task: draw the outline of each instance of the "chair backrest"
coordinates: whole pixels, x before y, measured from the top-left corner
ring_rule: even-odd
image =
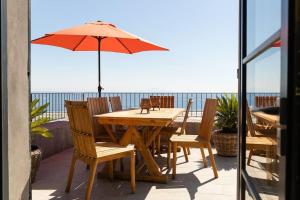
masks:
[[[208,141],[210,141],[211,135],[211,133],[215,119],[216,112],[218,103],[217,100],[218,99],[206,99],[202,117],[202,121],[201,121],[199,134],[201,137],[202,138]]]
[[[161,97],[159,96],[150,96],[150,100],[153,107],[160,107],[161,105]]]
[[[107,113],[109,112],[109,108],[108,101],[107,97],[98,97],[94,98],[89,98],[87,99],[89,111],[93,122],[93,132],[95,137],[97,138],[103,136],[107,137],[108,135],[103,126],[98,123],[96,119],[93,118],[93,115],[95,115]]]
[[[273,107],[276,106],[276,101],[277,97],[275,96],[255,96],[255,103],[257,108],[269,107]]]
[[[116,96],[114,97],[109,97],[109,100],[111,107],[112,112],[121,111],[122,109],[122,105],[120,96]]]
[[[247,102],[246,103],[246,119],[248,131],[248,135],[247,133],[248,136],[252,136],[252,137],[256,135],[255,133],[255,129],[253,123],[251,114],[250,109]]]
[[[151,102],[152,100],[156,102],[158,101],[159,98],[160,104],[160,108],[174,108],[174,96],[150,96]]]
[[[181,129],[181,134],[183,134],[185,130],[187,123],[188,116],[193,102],[194,101],[190,98],[188,102],[187,107],[186,109],[184,118]]]
[[[164,108],[174,108],[174,96],[161,96],[161,106],[159,107]]]
[[[78,153],[84,156],[92,157],[96,157],[95,141],[94,139],[91,120],[89,110],[86,101],[65,101],[65,107],[66,105],[69,120],[70,130],[71,128],[72,137],[74,148]]]

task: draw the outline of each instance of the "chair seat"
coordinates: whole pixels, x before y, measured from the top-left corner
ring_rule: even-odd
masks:
[[[202,138],[198,135],[181,135],[175,134],[171,136],[171,139],[170,137],[171,142],[184,143],[192,143],[207,142],[207,141]]]
[[[247,146],[251,146],[251,147],[255,146],[257,148],[261,147],[264,148],[266,146],[276,146],[277,144],[277,140],[276,142],[275,138],[269,137],[248,137],[247,136],[246,141]]]
[[[96,152],[97,154],[97,158],[103,158],[109,156],[117,155],[119,154],[128,153],[134,150],[134,145],[129,145],[125,147],[117,144],[116,143],[106,142],[97,142],[96,144],[95,142]]]

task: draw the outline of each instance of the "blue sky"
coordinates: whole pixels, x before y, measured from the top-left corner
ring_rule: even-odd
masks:
[[[119,0],[53,0],[49,1],[37,0],[31,0],[31,28],[32,40],[47,33],[92,21],[100,20],[111,23],[122,29],[170,49],[168,52],[144,52],[131,55],[103,52],[101,56],[102,76],[102,85],[105,89],[104,92],[114,91],[133,92],[147,91],[174,92],[237,92],[236,68],[238,67],[238,0],[229,0],[225,1],[215,0],[191,0],[187,1],[161,0],[142,1],[138,0],[123,1]],[[32,91],[96,91],[97,85],[97,52],[73,52],[62,48],[40,45],[32,45],[31,49],[32,79]]]

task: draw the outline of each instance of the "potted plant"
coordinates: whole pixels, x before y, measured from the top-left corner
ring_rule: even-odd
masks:
[[[213,141],[218,154],[218,155],[225,156],[237,156],[238,150],[238,138],[237,134],[238,112],[238,101],[235,95],[231,95],[231,98],[226,95],[219,98],[218,99],[218,104],[216,116],[216,123],[215,125],[217,129],[213,135]]]
[[[39,106],[38,103],[39,103],[39,99],[35,99],[31,102],[30,109],[30,121],[31,119],[30,128],[30,133],[32,138],[36,136],[37,135],[39,135],[46,138],[50,138],[54,137],[52,135],[47,128],[43,127],[45,123],[49,122],[50,118],[41,116],[48,110],[46,110],[49,104],[50,103],[46,103],[44,104]],[[38,146],[34,144],[31,144],[31,180],[32,184],[35,180],[35,177],[39,167],[42,156],[42,153]]]

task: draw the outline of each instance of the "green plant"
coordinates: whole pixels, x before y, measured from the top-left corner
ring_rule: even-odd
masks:
[[[52,138],[53,136],[49,131],[48,129],[42,126],[43,125],[51,120],[49,119],[51,118],[40,116],[43,115],[47,110],[48,105],[49,107],[49,103],[46,103],[40,106],[38,104],[40,100],[40,99],[37,98],[32,101],[30,106],[31,112],[31,124],[30,128],[31,134],[32,136],[37,135],[44,136],[42,137],[48,138]]]
[[[226,95],[219,98],[218,99],[218,104],[216,116],[216,127],[220,129],[222,133],[237,133],[238,112],[238,101],[235,95],[231,95],[231,97],[229,97]]]

